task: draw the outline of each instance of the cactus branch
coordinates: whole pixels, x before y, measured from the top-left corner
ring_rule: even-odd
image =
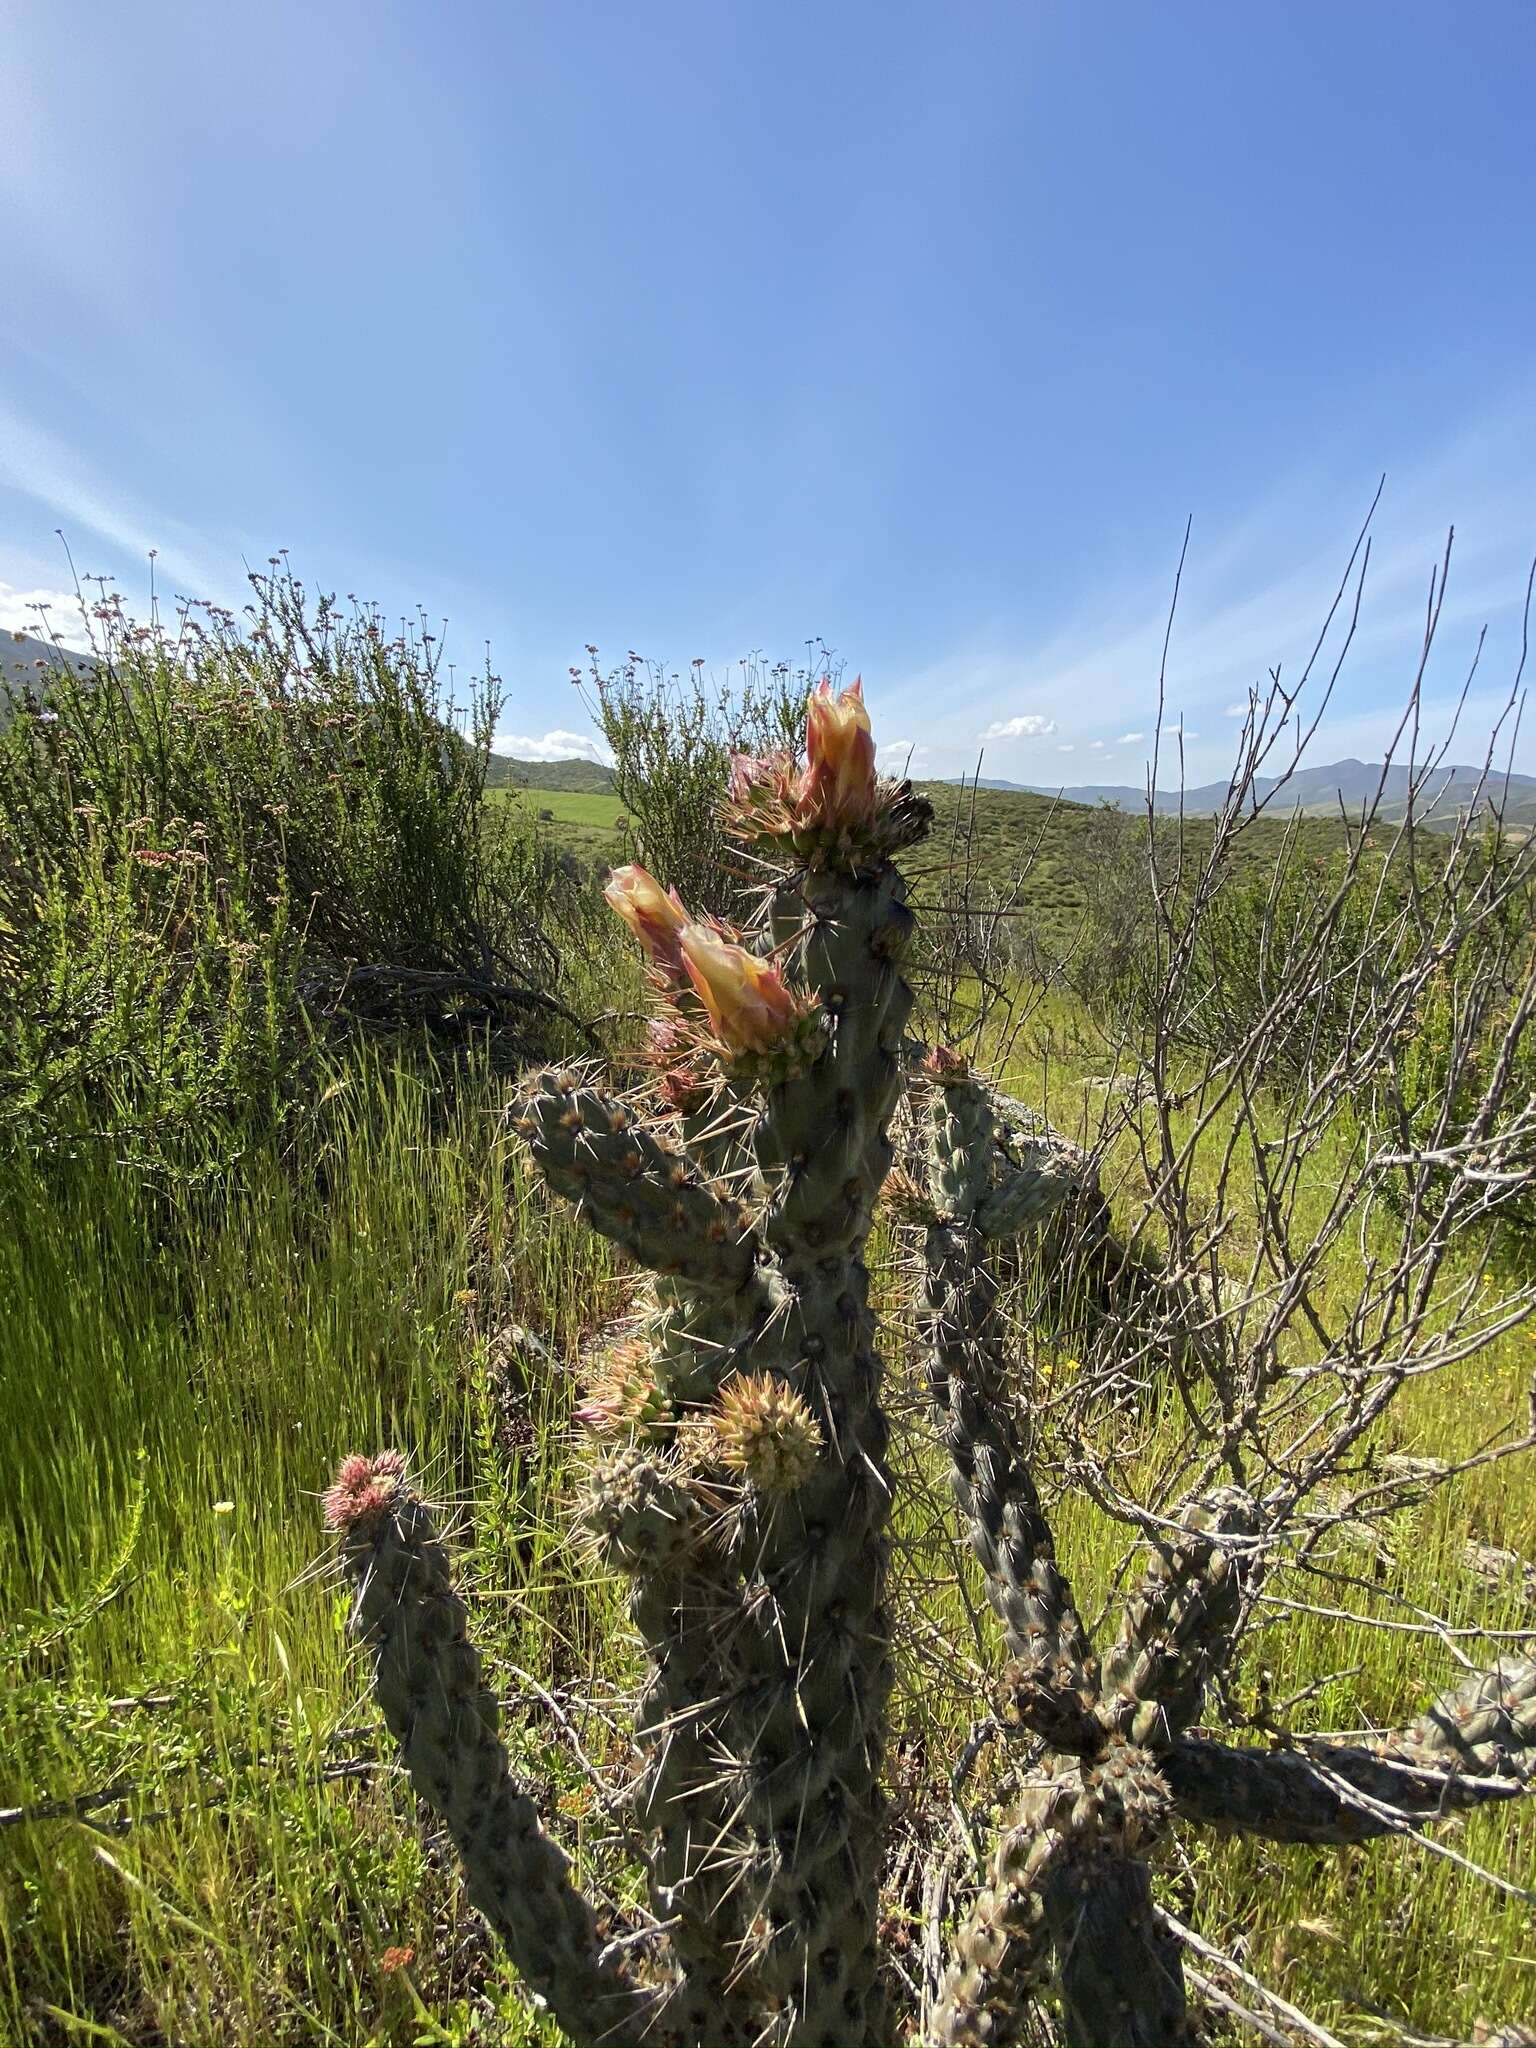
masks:
[[[929,1356],[929,1380],[951,1462],[951,1486],[1013,1659],[1008,1674],[1015,1709],[1028,1727],[1066,1749],[1093,1749],[1101,1739],[1089,1722],[1097,1681],[1094,1656],[1067,1578],[1056,1561],[1052,1534],[1009,1411],[996,1284],[974,1217],[990,1186],[994,1117],[981,1084],[939,1059],[931,1107],[927,1195],[938,1217],[927,1226],[921,1322]]]
[[[595,1226],[630,1254],[659,1273],[681,1277],[693,1286],[727,1292],[742,1288],[751,1276],[758,1253],[752,1227],[739,1207],[706,1183],[685,1156],[673,1150],[612,1096],[565,1073],[549,1071],[537,1077],[516,1103],[513,1120],[552,1187],[583,1208]]]
[[[1104,1721],[1133,1741],[1161,1749],[1198,1718],[1208,1680],[1225,1662],[1251,1573],[1251,1541],[1258,1529],[1257,1511],[1248,1494],[1229,1486],[1184,1506],[1179,1533],[1156,1548],[1141,1587],[1127,1603],[1118,1640],[1103,1660]]]
[[[1174,1743],[1162,1764],[1179,1813],[1185,1818],[1223,1833],[1248,1833],[1282,1841],[1346,1844],[1416,1828],[1448,1813],[1519,1796],[1536,1783],[1536,1660],[1506,1659],[1447,1695],[1409,1727],[1372,1748],[1315,1742],[1304,1751],[1242,1749],[1188,1736]]]
[[[472,1900],[501,1938],[524,1979],[578,2042],[621,2044],[655,2043],[658,1994],[629,1980],[621,1951],[604,1950],[593,1908],[571,1880],[565,1855],[543,1830],[534,1803],[514,1780],[498,1731],[498,1708],[466,1630],[466,1619],[431,1512],[405,1481],[402,1462],[388,1453],[377,1459],[349,1459],[327,1502],[353,1592],[352,1631],[371,1657],[374,1694],[416,1790],[445,1824],[459,1852]]]

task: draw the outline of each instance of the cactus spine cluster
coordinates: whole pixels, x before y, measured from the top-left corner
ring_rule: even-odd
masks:
[[[521,1090],[512,1119],[549,1186],[651,1273],[643,1323],[597,1365],[577,1414],[591,1445],[577,1511],[579,1538],[629,1585],[629,1611],[646,1656],[630,1816],[642,1841],[651,1920],[632,1927],[588,1904],[511,1770],[434,1521],[393,1454],[348,1458],[327,1501],[380,1705],[416,1787],[453,1835],[474,1898],[532,1990],[583,2048],[883,2048],[912,2034],[882,1966],[878,1934],[892,1638],[886,1586],[892,1482],[864,1250],[891,1153],[911,997],[900,967],[913,922],[893,857],[927,830],[928,809],[907,784],[881,782],[860,690],[812,694],[804,756],[736,760],[726,815],[765,877],[760,914],[741,933],[700,919],[637,867],[616,872],[607,895],[644,950],[657,997],[651,1085],[624,1101],[587,1073],[547,1071]],[[1179,1949],[1154,1908],[1149,1854],[1179,1819],[1295,1840],[1342,1842],[1520,1788],[1536,1755],[1536,1666],[1508,1661],[1386,1746],[1278,1753],[1230,1747],[1193,1732],[1255,1572],[1261,1509],[1231,1488],[1194,1502],[1160,1538],[1111,1648],[1096,1652],[1062,1567],[1015,1415],[992,1256],[998,1241],[1047,1222],[1074,1188],[1073,1173],[1001,1143],[996,1100],[955,1054],[929,1060],[923,1184],[904,1183],[926,1236],[923,1340],[955,1497],[1005,1640],[1002,1697],[1034,1753],[984,1876],[954,1932],[942,1994],[923,2026],[934,2045],[1023,2040],[1039,1998],[1054,1998],[1073,2048],[1164,2048],[1188,2037]]]

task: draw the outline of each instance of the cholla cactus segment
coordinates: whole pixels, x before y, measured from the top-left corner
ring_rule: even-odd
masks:
[[[1077,1751],[1097,1741],[1084,1724],[1097,1694],[1097,1665],[1068,1580],[1057,1562],[1053,1537],[1005,1396],[1005,1368],[994,1281],[973,1227],[943,1220],[931,1226],[926,1236],[922,1326],[929,1349],[929,1369],[941,1430],[952,1461],[951,1486],[1015,1664],[1009,1675],[1012,1706],[1042,1736],[1075,1734],[1067,1746]]]
[[[1034,2038],[1034,2004],[1054,1986],[1067,2004],[1071,2048],[1160,2048],[1183,2040],[1183,1992],[1176,1963],[1166,1949],[1151,1911],[1150,1883],[1136,1853],[1157,1837],[1171,1810],[1171,1796],[1152,1756],[1129,1745],[1113,1744],[1098,1761],[1066,1764],[1058,1760],[1026,1782],[991,1860],[986,1881],[956,1933],[954,1956],[929,2032],[938,2048],[997,2048]],[[1138,1983],[1138,1974],[1150,1966],[1159,1982],[1151,1989]],[[1149,2008],[1161,2030],[1138,2031]]]
[[[1172,1811],[1172,1794],[1155,1753],[1131,1742],[1113,1737],[1099,1754],[1082,1765],[1085,1809],[1078,1826],[1089,1826],[1112,1837],[1125,1852],[1134,1853],[1151,1845],[1164,1830]]]
[[[666,2037],[659,1995],[630,1981],[623,1948],[603,1948],[593,1908],[571,1881],[566,1857],[544,1832],[534,1805],[515,1781],[498,1734],[499,1708],[466,1632],[466,1616],[430,1513],[414,1492],[396,1453],[347,1460],[328,1499],[328,1518],[338,1532],[341,1561],[354,1595],[351,1630],[371,1659],[374,1695],[417,1792],[438,1814],[458,1848],[471,1899],[504,1942],[522,1977],[575,2039],[610,2041],[625,2048]],[[390,1487],[389,1499],[335,1517],[329,1503],[356,1503],[383,1479]]]
[[[738,1375],[722,1388],[712,1420],[721,1463],[737,1471],[762,1495],[770,1499],[795,1493],[813,1474],[822,1446],[821,1431],[802,1397],[772,1374]]]
[[[1251,1570],[1258,1516],[1253,1501],[1241,1489],[1227,1487],[1185,1505],[1181,1530],[1155,1552],[1141,1586],[1128,1603],[1117,1644],[1105,1655],[1102,1678],[1105,1723],[1135,1741],[1162,1749],[1198,1717],[1207,1682],[1226,1660]]]
[[[1070,1850],[1070,1818],[1075,1795],[1073,1786],[1047,1777],[1026,1787],[1010,1823],[994,1850],[986,1881],[956,1933],[951,1960],[928,2033],[936,2048],[1011,2048],[1031,2035],[1034,2003],[1048,1991],[1054,1972],[1043,1894],[1049,1872]]]
[[[1038,1156],[1002,1174],[996,1185],[977,1202],[974,1219],[985,1238],[1002,1241],[1018,1235],[1022,1230],[1042,1224],[1084,1187],[1081,1172],[1042,1150]]]
[[[991,1183],[994,1165],[994,1117],[985,1088],[968,1073],[960,1074],[946,1066],[946,1076],[934,1093],[929,1130],[929,1191],[939,1212],[968,1225]],[[951,1060],[961,1058],[940,1049]]]
[[[574,1414],[577,1421],[596,1430],[632,1432],[651,1437],[664,1436],[671,1420],[670,1405],[655,1376],[653,1347],[643,1339],[628,1339],[601,1352],[586,1375],[586,1391]]]
[[[1503,1658],[1486,1672],[1474,1675],[1441,1699],[1406,1730],[1383,1746],[1385,1754],[1411,1764],[1483,1777],[1536,1782],[1536,1658]]]
[[[535,1077],[515,1102],[512,1120],[553,1188],[582,1206],[596,1227],[658,1273],[678,1276],[698,1288],[730,1294],[750,1286],[758,1253],[751,1223],[739,1204],[709,1185],[690,1160],[634,1116],[629,1107],[572,1073],[550,1070]]]
[[[1148,1866],[1142,1859],[1108,1843],[1055,1859],[1042,1884],[1043,1905],[1056,1961],[1055,1989],[1061,2006],[1062,2034],[1069,2048],[1182,2048],[1191,2040],[1179,1943],[1157,1916]]]
[[[1158,1759],[1180,1816],[1221,1833],[1244,1833],[1281,1841],[1344,1845],[1404,1831],[1443,1815],[1521,1796],[1536,1780],[1536,1659],[1504,1659],[1487,1673],[1475,1674],[1410,1726],[1372,1747],[1314,1740],[1301,1750],[1242,1748],[1184,1735]]]
[[[1037,2038],[1031,2016],[1033,2003],[1053,1988],[1062,1999],[1070,2048],[1172,2048],[1184,2039],[1184,1987],[1176,1950],[1155,1919],[1148,1869],[1138,1856],[1167,1822],[1172,1798],[1151,1754],[1114,1742],[1098,1761],[1050,1764],[1023,1785],[982,1887],[954,1938],[954,1955],[930,2032],[939,2048],[991,2048]]]
[[[681,1465],[672,1460],[633,1445],[619,1447],[600,1459],[588,1477],[578,1504],[578,1523],[607,1567],[635,1575],[663,1572],[683,1559],[698,1541],[701,1521],[700,1501]]]

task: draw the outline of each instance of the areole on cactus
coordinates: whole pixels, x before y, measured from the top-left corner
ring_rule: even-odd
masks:
[[[1280,1758],[1192,1733],[1262,1559],[1254,1504],[1235,1490],[1195,1502],[1155,1553],[1112,1648],[1100,1655],[1079,1612],[1012,1414],[1012,1362],[997,1307],[996,1246],[1062,1202],[1070,1176],[1001,1160],[992,1096],[964,1059],[940,1051],[917,1081],[924,1145],[902,1174],[901,1215],[924,1239],[923,1344],[956,1500],[1003,1635],[1002,1706],[1035,1746],[987,1869],[963,1901],[939,1995],[918,2012],[880,1946],[892,1651],[888,1530],[894,1487],[864,1252],[876,1199],[890,1172],[911,995],[900,968],[914,923],[893,855],[928,829],[928,807],[908,784],[880,780],[862,688],[821,685],[809,700],[805,758],[736,759],[725,814],[765,880],[761,913],[742,933],[702,921],[641,867],[617,869],[605,893],[644,950],[656,995],[651,1079],[637,1108],[579,1072],[535,1075],[519,1093],[512,1120],[551,1188],[652,1273],[642,1322],[591,1371],[578,1413],[592,1457],[575,1513],[584,1541],[623,1579],[648,1668],[635,1722],[641,1762],[626,1809],[643,1838],[649,1917],[629,1926],[589,1903],[513,1775],[433,1520],[394,1455],[346,1461],[326,1504],[355,1593],[354,1628],[373,1658],[375,1693],[416,1785],[453,1834],[475,1899],[533,1991],[583,2048],[890,2048],[899,2040],[996,2045],[1025,2039],[1039,1999],[1055,2000],[1071,2048],[1171,2048],[1190,2039],[1178,1945],[1155,1914],[1147,1856],[1180,1820],[1314,1842],[1363,1838],[1348,1786],[1412,1815],[1515,1791],[1536,1755],[1536,1667],[1511,1661],[1478,1682],[1475,1750],[1463,1755],[1432,1719],[1391,1744]]]

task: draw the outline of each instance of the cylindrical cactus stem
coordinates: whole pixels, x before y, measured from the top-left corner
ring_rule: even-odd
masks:
[[[1063,1857],[1047,1874],[1044,1886],[1045,1915],[1057,1961],[1057,1988],[1067,2048],[1185,2048],[1191,2039],[1179,1943],[1157,1918],[1147,1863],[1107,1844],[1080,1856]]]
[[[619,1441],[599,1455],[581,1491],[577,1520],[601,1563],[631,1579],[630,1612],[652,1661],[635,1728],[647,1760],[636,1790],[635,1817],[649,1837],[647,1872],[656,1917],[672,1929],[672,1946],[686,1983],[669,2004],[670,2023],[721,2044],[752,2040],[761,2022],[754,2018],[739,2032],[733,2014],[749,2008],[743,1965],[742,1820],[721,1773],[721,1720],[728,1682],[719,1626],[734,1606],[734,1592],[724,1581],[726,1562],[707,1528],[712,1507],[689,1464],[673,1450]]]
[[[724,1743],[719,1727],[724,1682],[717,1611],[698,1606],[698,1582],[648,1578],[635,1583],[630,1610],[653,1661],[637,1707],[636,1735],[648,1758],[637,1787],[635,1817],[651,1838],[646,1867],[653,1910],[672,1930],[672,1943],[686,1982],[673,2004],[683,2039],[729,2044],[755,2041],[762,2025],[762,2010],[745,1953],[747,1908],[753,1890],[746,1864],[751,1852],[737,1785],[723,1767]]]
[[[568,1073],[550,1070],[536,1077],[514,1104],[513,1121],[553,1189],[582,1207],[596,1228],[658,1274],[678,1276],[696,1288],[734,1295],[750,1285],[757,1258],[756,1239],[741,1205],[707,1184],[693,1163],[636,1120],[624,1103]]]
[[[1107,1726],[1137,1743],[1163,1749],[1198,1718],[1209,1679],[1225,1664],[1253,1571],[1253,1543],[1260,1525],[1254,1501],[1239,1488],[1225,1487],[1184,1504],[1180,1529],[1159,1538],[1141,1585],[1127,1603],[1118,1640],[1103,1658],[1101,1716]]]
[[[1008,1644],[1018,1712],[1035,1731],[1053,1742],[1069,1728],[1083,1728],[1096,1691],[1095,1659],[1068,1580],[1057,1564],[1052,1532],[1007,1408],[996,1326],[995,1287],[978,1234],[971,1225],[939,1220],[928,1228],[922,1322],[930,1356],[930,1377],[951,1462],[951,1485]]]
[[[901,880],[886,866],[860,878],[809,872],[795,893],[799,918],[812,913],[792,958],[799,985],[819,998],[831,1022],[829,1047],[810,1070],[768,1092],[752,1138],[765,1197],[759,1231],[776,1259],[780,1298],[759,1339],[754,1367],[801,1398],[822,1445],[797,1485],[774,1493],[748,1472],[738,1549],[744,1583],[732,1650],[740,1672],[731,1746],[747,1785],[747,1812],[763,1862],[754,1902],[761,1937],[760,1978],[781,2009],[781,2037],[807,2048],[852,2048],[888,2040],[877,1968],[876,1920],[883,1805],[879,1782],[891,1670],[884,1595],[890,1482],[863,1246],[890,1156],[885,1127],[899,1087],[898,1052],[910,997],[893,963],[908,929]]]
[[[1083,1193],[1082,1174],[1071,1170],[1058,1156],[1041,1147],[1035,1156],[1019,1167],[1004,1169],[994,1186],[975,1206],[975,1222],[985,1238],[1006,1241],[1027,1228],[1040,1228],[1070,1199]]]
[[[1097,1759],[1058,1760],[1025,1785],[992,1858],[988,1879],[957,1932],[953,1959],[929,2033],[937,2048],[999,2048],[1026,2039],[1034,2003],[1053,1990],[1061,2003],[1069,2048],[1174,2048],[1186,2040],[1184,1987],[1177,1953],[1155,1919],[1143,1852],[1161,1833],[1172,1805],[1169,1790],[1149,1752],[1113,1739]]]
[[[514,1780],[498,1732],[498,1708],[466,1631],[466,1619],[432,1515],[410,1486],[398,1454],[348,1457],[326,1499],[327,1519],[338,1534],[342,1564],[354,1594],[352,1631],[371,1656],[374,1695],[417,1792],[444,1822],[458,1850],[470,1897],[505,1944],[522,1977],[576,2042],[632,2047],[668,2038],[662,1991],[640,1987],[626,1973],[623,1950],[604,1949],[593,1907],[571,1881],[566,1857],[542,1829],[534,1803]]]
[[[933,2048],[1008,2048],[1026,2038],[1035,2004],[1049,1992],[1053,1976],[1050,1930],[1046,1918],[1043,1887],[1052,1868],[1072,1852],[1072,1812],[1079,1791],[1075,1776],[1050,1775],[1026,1784],[992,1856],[986,1882],[956,1932],[951,1959],[927,2033]]]
[[[1382,1744],[1383,1755],[1416,1766],[1484,1778],[1513,1778],[1527,1783],[1536,1778],[1536,1658],[1505,1657],[1440,1698],[1403,1731]]]
[[[929,1379],[952,1465],[951,1485],[1013,1658],[1008,1673],[1020,1717],[1045,1739],[1077,1751],[1097,1746],[1089,1713],[1096,1691],[1095,1659],[1068,1581],[1056,1562],[1052,1534],[1007,1404],[1005,1361],[991,1257],[975,1218],[992,1185],[994,1117],[986,1091],[955,1055],[932,1055],[925,1069],[935,1084],[930,1107],[927,1196],[935,1214],[926,1231],[921,1326],[929,1357]]]
[[[1186,1736],[1173,1744],[1162,1762],[1180,1816],[1224,1833],[1248,1833],[1282,1841],[1345,1845],[1417,1827],[1441,1815],[1523,1794],[1536,1779],[1536,1659],[1503,1659],[1485,1674],[1475,1674],[1408,1727],[1373,1747],[1314,1742],[1305,1751],[1244,1749]]]

